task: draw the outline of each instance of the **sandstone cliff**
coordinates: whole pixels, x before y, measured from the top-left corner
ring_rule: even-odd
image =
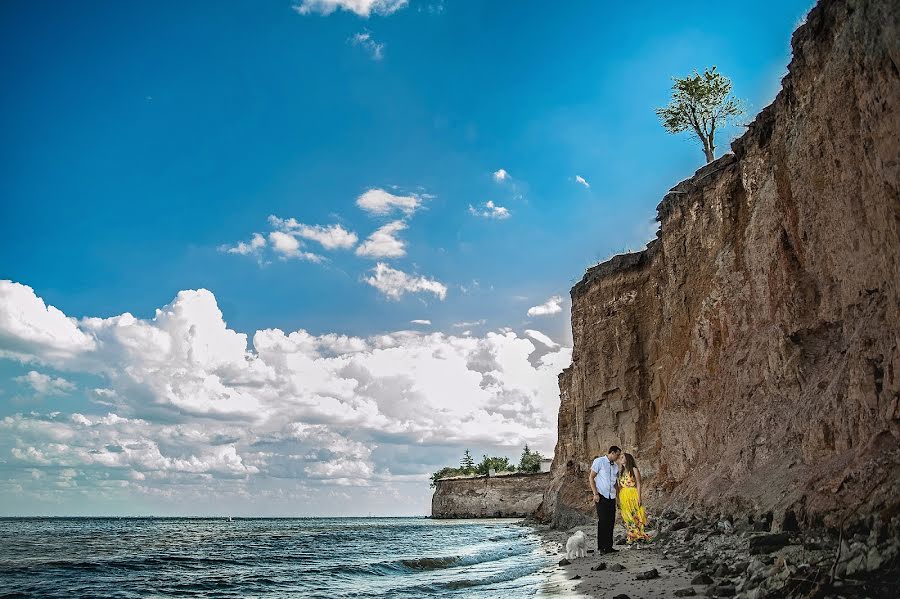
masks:
[[[620,256],[590,269],[572,291],[573,364],[560,375],[559,433],[551,484],[540,513],[563,527],[591,512],[585,477],[591,460],[615,442],[635,454],[647,480],[650,503],[658,510],[671,505],[775,520],[775,527],[808,524],[835,525],[844,515],[897,514],[900,485],[900,312],[900,157],[897,150],[900,131],[900,4],[887,0],[822,0],[792,37],[793,58],[777,99],[760,113],[729,153],[673,188],[658,206],[659,236],[642,252]]]
[[[525,517],[532,515],[541,502],[549,481],[549,472],[536,474],[515,474],[490,477],[454,478],[438,480],[432,500],[432,518],[441,518]]]

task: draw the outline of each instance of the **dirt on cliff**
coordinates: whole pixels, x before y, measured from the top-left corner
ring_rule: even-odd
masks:
[[[900,3],[888,0],[821,0],[792,38],[793,58],[777,99],[760,113],[729,153],[674,187],[658,206],[660,233],[647,249],[592,267],[572,290],[573,364],[560,375],[559,433],[550,486],[539,514],[558,526],[569,527],[592,514],[586,480],[590,461],[616,443],[635,455],[645,478],[650,506],[658,511],[667,506],[769,522],[775,530],[812,525],[839,526],[849,520],[871,518],[900,522],[900,181]]]

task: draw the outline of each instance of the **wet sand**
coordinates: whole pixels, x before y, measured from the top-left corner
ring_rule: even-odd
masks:
[[[663,555],[653,544],[629,546],[617,545],[618,552],[602,555],[596,554],[596,525],[586,525],[563,531],[550,530],[546,527],[539,527],[538,531],[545,540],[545,549],[552,554],[558,555],[560,561],[565,557],[565,542],[576,530],[582,530],[587,538],[587,547],[594,552],[567,565],[548,567],[543,572],[549,577],[538,591],[537,597],[581,597],[614,598],[621,594],[633,598],[673,597],[678,590],[692,588],[691,581],[697,572],[687,572],[685,565]],[[639,580],[636,576],[654,569],[658,572],[658,577],[648,580]],[[618,524],[613,538],[618,540],[625,532]],[[704,586],[692,586],[697,595],[704,595],[706,590]]]

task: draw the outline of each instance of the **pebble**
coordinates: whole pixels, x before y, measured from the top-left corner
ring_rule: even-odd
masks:
[[[626,569],[623,565],[616,563],[618,564],[613,564],[609,566],[608,570],[615,572],[620,572],[625,570]]]
[[[697,591],[692,587],[688,587],[680,589],[674,591],[674,595],[677,597],[684,597],[695,596]]]

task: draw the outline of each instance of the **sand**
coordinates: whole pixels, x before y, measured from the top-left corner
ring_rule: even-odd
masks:
[[[596,525],[587,525],[560,532],[539,527],[539,532],[545,541],[545,549],[562,560],[565,556],[565,543],[569,536],[578,530],[583,530],[588,540],[587,547],[595,552],[564,566],[552,566],[543,571],[549,577],[537,592],[537,597],[582,597],[613,598],[623,593],[632,599],[660,597],[673,597],[676,590],[689,588],[696,572],[687,572],[684,564],[663,556],[652,544],[637,546],[617,545],[618,553],[602,555],[596,553]],[[650,580],[636,580],[637,575],[655,568],[660,577]],[[706,586],[696,585],[694,589],[698,595],[705,595]],[[618,525],[613,538],[617,539],[625,533]],[[606,569],[597,571],[591,569],[602,563],[606,563]],[[614,571],[616,563],[625,568],[620,571]]]

